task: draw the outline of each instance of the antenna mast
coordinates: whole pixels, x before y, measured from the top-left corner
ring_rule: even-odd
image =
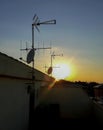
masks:
[[[26,63],[27,61],[28,64],[32,62],[32,84],[31,82],[32,86],[30,85],[29,84],[28,89],[31,89],[29,90],[30,92],[30,99],[29,110],[30,108],[29,113],[30,111],[29,115],[30,117],[29,118],[31,119],[29,119],[31,123],[32,117],[32,111],[33,113],[35,108],[36,104],[35,100],[36,102],[35,97],[36,99],[35,94],[35,89],[36,91],[35,86],[35,74],[34,69],[35,71],[34,66],[34,61],[35,51],[41,49],[51,49],[51,47],[44,48],[44,45],[43,48],[38,48],[40,47],[36,48],[34,46],[34,26],[36,28],[38,32],[40,32],[38,28],[38,26],[40,26],[42,24],[56,24],[56,20],[52,20],[41,22],[40,21],[37,15],[35,14],[33,18],[32,29],[32,48],[28,48],[27,49],[27,44],[25,49],[20,48],[22,49],[19,50],[23,51],[23,50],[27,51],[30,50],[27,55]],[[22,58],[22,57],[20,57],[20,60],[26,61],[24,60]]]
[[[63,54],[54,54],[54,51],[51,55],[51,67],[53,70],[53,66],[52,59],[56,56],[63,56]],[[51,71],[51,75],[52,77],[52,73]]]
[[[52,20],[41,22],[40,21],[37,15],[35,14],[33,18],[32,29],[32,48],[29,53],[32,51],[33,51],[31,55],[30,53],[30,56],[26,57],[28,58],[32,55],[32,58],[30,58],[32,60],[29,62],[32,62],[32,83],[34,91],[33,94],[34,92],[34,99],[35,97],[35,78],[34,65],[34,59],[35,51],[38,49],[51,49],[51,47],[46,48],[42,47],[44,48],[35,48],[34,45],[34,26],[36,28],[38,32],[40,32],[38,28],[38,26],[40,26],[42,24],[56,24],[56,20]],[[34,109],[35,107],[35,100],[34,102]],[[34,53],[33,54],[33,52],[34,52]]]

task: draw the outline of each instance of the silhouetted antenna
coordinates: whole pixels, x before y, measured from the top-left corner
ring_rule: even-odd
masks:
[[[26,41],[26,50],[28,53],[28,43]]]
[[[51,47],[44,47],[44,44],[43,47],[39,47],[39,44],[37,48],[28,48],[26,43],[26,48],[25,49],[23,49],[22,48],[20,49],[21,51],[26,51],[27,52],[27,57],[28,57],[28,55],[31,55],[29,57],[36,53],[35,52],[36,50],[41,50],[41,49],[51,49]],[[22,60],[28,63],[29,65],[31,62],[28,62],[28,61],[23,59],[22,55],[21,56],[19,59]],[[26,58],[27,60],[28,58]],[[23,54],[21,53],[21,54]],[[29,59],[30,59],[30,58]],[[32,61],[33,61],[33,60]]]
[[[56,24],[56,20],[52,20],[41,22],[40,21],[37,15],[36,14],[33,16],[32,31],[32,48],[27,48],[27,47],[24,49],[21,48],[21,50],[25,50],[28,51],[29,49],[29,52],[28,52],[26,60],[29,65],[32,61],[32,94],[34,95],[32,95],[34,98],[35,100],[35,80],[34,65],[34,61],[35,51],[41,49],[51,49],[51,47],[47,47],[39,48],[40,47],[36,48],[34,46],[34,26],[36,28],[38,32],[40,32],[38,26],[40,26],[42,24]],[[35,106],[35,101],[34,103],[34,108]]]
[[[51,46],[50,55],[52,52],[52,44],[50,40],[50,48]]]
[[[26,49],[22,48],[22,42],[20,42],[20,58],[19,59],[25,62],[26,62],[25,58],[24,60],[22,56],[22,51],[26,51],[28,54],[28,51],[32,48],[28,48],[28,42],[26,42],[26,48],[24,48]]]
[[[39,28],[38,30],[38,25],[37,25],[40,21],[37,15],[35,14],[33,18],[32,28],[33,27],[35,26],[38,32],[40,32]],[[33,37],[33,36],[32,35],[32,37]]]
[[[36,49],[32,48],[27,55],[27,60],[26,60],[28,64],[34,61],[35,51],[35,50]]]
[[[20,41],[20,58],[18,59],[22,60],[22,50],[21,52],[22,46],[22,41]]]
[[[38,43],[38,49],[39,47],[39,41]],[[38,54],[39,56],[39,52],[38,50]]]
[[[51,66],[49,67],[45,66],[45,68],[48,68],[47,73],[48,75],[52,74],[53,68],[61,68],[56,66],[57,67],[53,66]],[[46,72],[46,71],[45,70],[45,72]]]
[[[47,70],[46,72],[47,69],[49,67],[45,65],[44,67],[45,71],[46,74]]]
[[[22,48],[19,50],[23,51],[27,51],[27,52],[32,48],[28,48],[28,43],[26,41],[26,48]]]
[[[50,74],[52,74],[53,69],[51,65],[48,69],[47,73]]]
[[[55,68],[54,66],[53,68],[53,64],[52,60],[57,56],[63,56],[63,54],[55,54],[55,53],[54,51],[51,55],[51,67],[52,69]],[[52,72],[51,75],[52,77]],[[56,68],[57,68],[58,67],[56,67]]]

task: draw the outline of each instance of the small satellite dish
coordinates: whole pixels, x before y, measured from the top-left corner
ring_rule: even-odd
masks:
[[[32,62],[34,59],[35,51],[34,47],[33,49],[31,49],[27,55],[27,62],[28,64]]]
[[[49,67],[48,71],[46,72],[49,74],[53,73],[52,72],[52,67]]]

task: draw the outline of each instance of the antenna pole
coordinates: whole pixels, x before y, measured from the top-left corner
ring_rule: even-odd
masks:
[[[34,69],[34,59],[33,57],[32,64],[32,81],[30,93],[29,104],[29,126],[31,129],[32,121],[33,121],[32,114],[34,113],[35,103],[35,82]],[[34,49],[34,25],[32,23],[32,49]],[[34,51],[35,51],[36,50],[34,50]]]
[[[51,68],[52,66],[52,54],[51,56]]]
[[[32,23],[32,48],[34,48],[34,25]]]
[[[34,15],[33,19],[32,28],[32,49],[34,52],[34,54],[36,50],[39,49],[52,49],[50,48],[43,48],[45,47],[41,48],[35,48],[34,45],[34,26],[38,31],[39,32],[38,26],[40,26],[42,24],[56,24],[56,20],[51,20],[43,22],[39,22],[41,21],[39,20],[37,15]],[[35,84],[35,74],[34,63],[34,59],[32,56],[33,59],[31,60],[32,62],[32,87],[30,95],[30,107],[31,111],[30,109],[31,113],[29,114],[33,114],[32,113],[35,108],[36,103],[35,105],[36,101],[35,103],[36,100],[35,97],[36,99],[35,94],[35,89],[36,91]]]
[[[34,26],[32,23],[32,49],[34,49]],[[32,67],[32,81],[34,84],[34,60],[33,58]],[[35,51],[36,50],[34,50],[34,51]]]
[[[44,48],[35,48],[34,45],[34,26],[36,28],[39,33],[38,25],[39,26],[42,24],[56,24],[56,20],[52,20],[41,22],[39,21],[41,20],[39,20],[37,15],[34,15],[33,19],[32,28],[32,49],[27,48],[25,49],[19,49],[22,50],[27,50],[25,51],[29,50],[30,50],[30,51],[27,56],[27,63],[31,63],[32,61],[32,85],[28,86],[31,88],[30,91],[30,98],[29,111],[30,125],[32,120],[32,115],[34,112],[34,111],[36,104],[35,100],[36,102],[35,91],[36,93],[35,89],[36,91],[35,84],[35,76],[34,61],[34,55],[36,50],[39,49],[51,49],[51,47],[46,48],[42,47]],[[20,58],[21,60],[23,59],[21,58]]]
[[[63,56],[63,54],[52,54],[51,57],[51,67],[53,68],[52,58],[56,56]],[[52,72],[51,75],[52,77]]]

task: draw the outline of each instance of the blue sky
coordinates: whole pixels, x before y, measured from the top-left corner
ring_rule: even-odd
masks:
[[[103,1],[101,0],[45,0],[0,0],[0,51],[5,53],[15,58],[19,59],[20,55],[20,42],[22,41],[23,46],[25,49],[25,43],[28,42],[28,46],[31,46],[32,31],[31,30],[32,18],[36,13],[41,21],[56,19],[56,25],[43,25],[39,26],[40,32],[39,34],[35,29],[35,45],[37,48],[39,43],[40,48],[44,42],[44,46],[49,46],[52,42],[53,51],[58,54],[62,52],[65,57],[56,59],[61,61],[65,59],[69,61],[72,59],[72,63],[76,69],[76,75],[74,80],[97,81],[102,82],[103,72],[102,65],[103,67],[103,59],[102,61],[103,53],[103,25]],[[42,56],[44,52],[40,51],[35,58],[36,62],[36,66],[37,66],[39,70],[39,66],[42,61],[41,68],[45,64],[49,65],[50,61],[45,59],[50,58],[46,55],[49,55],[49,51],[45,52],[43,60]],[[21,54],[24,55],[24,53]]]

